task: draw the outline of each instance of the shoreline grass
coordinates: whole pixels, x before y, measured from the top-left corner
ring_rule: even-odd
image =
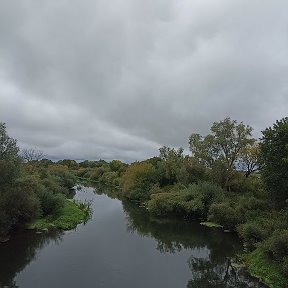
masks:
[[[223,226],[216,223],[210,222],[200,222],[201,225],[211,228],[223,228]]]
[[[72,200],[66,199],[64,206],[55,214],[46,216],[46,217],[34,220],[27,225],[27,229],[36,230],[48,230],[52,229],[69,230],[75,229],[77,225],[81,223],[85,223],[89,220],[92,211],[90,207],[89,203],[83,203]]]
[[[249,254],[245,255],[245,261],[249,274],[258,279],[267,286],[271,288],[287,288],[287,280],[280,271],[280,268],[275,264],[270,261],[260,247]]]

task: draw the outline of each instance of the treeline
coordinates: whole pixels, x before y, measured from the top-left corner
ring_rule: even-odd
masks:
[[[65,200],[73,193],[72,189],[76,182],[76,177],[70,172],[66,166],[56,164],[48,160],[44,160],[40,161],[32,159],[25,163],[17,145],[17,141],[7,135],[5,123],[0,123],[0,240],[4,241],[8,239],[10,233],[16,228],[32,220],[54,214],[65,205]]]
[[[248,254],[245,260],[251,273],[260,276],[263,281],[276,287],[285,287],[288,274],[288,213],[287,209],[288,187],[288,118],[281,119],[272,126],[263,131],[261,139],[257,140],[252,137],[252,127],[227,118],[222,121],[213,123],[210,134],[204,136],[197,134],[192,134],[189,139],[190,156],[184,154],[183,148],[178,149],[166,147],[162,147],[158,156],[141,162],[136,162],[128,165],[116,160],[109,163],[102,161],[86,161],[79,164],[76,175],[98,182],[100,188],[106,187],[110,194],[113,188],[114,194],[145,207],[150,213],[160,217],[171,215],[188,219],[198,219],[202,221],[208,221],[221,225],[225,230],[236,231],[243,240]]]

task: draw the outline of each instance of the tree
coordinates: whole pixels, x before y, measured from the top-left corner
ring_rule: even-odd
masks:
[[[248,125],[246,125],[242,122],[238,124],[236,120],[232,120],[227,118],[222,121],[214,122],[211,128],[211,134],[204,137],[199,134],[192,134],[189,139],[190,149],[193,155],[199,162],[204,164],[207,167],[213,169],[213,167],[224,167],[223,171],[225,171],[223,187],[224,186],[230,191],[230,182],[233,177],[237,163],[240,158],[241,151],[249,145],[251,145],[256,141],[252,137],[252,128]]]
[[[164,146],[158,150],[160,153],[159,158],[162,160],[158,162],[158,168],[162,177],[161,176],[160,184],[164,186],[166,185],[173,184],[177,182],[180,170],[183,164],[184,159],[184,155],[183,154],[184,150],[181,146],[178,150],[168,147]]]
[[[5,123],[0,122],[0,160],[16,160],[18,159],[18,155],[19,149],[17,145],[17,140],[13,139],[8,136],[6,131],[6,127]]]
[[[28,162],[34,161],[38,161],[44,158],[45,156],[43,152],[44,151],[38,150],[35,148],[30,148],[28,149],[24,149],[21,151],[21,155],[24,160]]]
[[[150,195],[149,192],[151,188],[157,181],[157,175],[155,167],[149,162],[144,161],[139,163],[140,162],[133,163],[128,167],[123,177],[123,192],[125,197],[133,201],[142,202],[148,199]]]
[[[261,170],[262,164],[260,156],[260,150],[259,143],[255,142],[253,145],[249,145],[241,149],[240,157],[239,166],[241,166],[242,170],[245,171],[245,176],[248,177],[254,172]]]
[[[288,198],[288,116],[278,121],[271,127],[267,128],[262,132],[263,136],[260,143],[260,154],[264,164],[264,166],[261,172],[264,182],[273,199],[276,206],[280,208],[285,206],[285,202]]]

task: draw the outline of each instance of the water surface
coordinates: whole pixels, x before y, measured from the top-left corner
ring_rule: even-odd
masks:
[[[250,278],[241,270],[234,267],[233,260],[237,253],[243,252],[241,244],[235,235],[204,227],[195,222],[186,222],[182,220],[156,219],[151,218],[145,210],[128,203],[123,203],[116,199],[112,199],[105,195],[98,195],[94,193],[94,188],[84,188],[77,192],[75,198],[83,200],[88,199],[92,200],[93,212],[92,219],[85,225],[78,225],[77,229],[69,232],[53,232],[39,234],[29,231],[17,234],[8,242],[0,245],[0,287],[22,287],[33,288],[68,287],[143,288],[173,288],[190,287],[207,288],[264,287]]]

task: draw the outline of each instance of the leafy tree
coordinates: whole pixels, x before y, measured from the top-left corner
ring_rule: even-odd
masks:
[[[184,155],[183,154],[184,150],[181,146],[177,151],[176,149],[164,146],[164,147],[160,148],[159,151],[160,153],[159,158],[162,160],[158,162],[158,167],[160,171],[162,178],[160,181],[162,186],[163,185],[167,185],[176,183],[178,179],[178,175],[183,164],[184,159]]]
[[[199,163],[199,161],[193,157],[185,156],[183,163],[177,176],[178,176],[178,181],[182,184],[187,185],[193,183],[197,183],[200,181],[204,181],[206,178],[206,168],[203,164]]]
[[[63,166],[67,166],[70,169],[76,169],[78,168],[78,164],[75,160],[65,159],[64,160],[60,160],[56,163]]]
[[[273,199],[275,203],[279,208],[285,206],[285,201],[288,197],[288,116],[276,122],[273,126],[266,129],[262,131],[263,135],[260,145],[260,151],[264,166],[261,173],[265,184],[267,188],[271,194]]]
[[[19,149],[17,145],[17,141],[14,139],[9,137],[6,131],[6,127],[5,123],[1,123],[0,121],[0,160],[16,160],[18,159],[18,155]]]
[[[232,120],[227,118],[222,121],[214,122],[211,128],[211,134],[204,137],[199,134],[192,134],[189,139],[190,149],[194,157],[209,168],[218,167],[220,162],[225,168],[225,176],[224,174],[225,181],[224,186],[230,190],[230,182],[233,177],[237,163],[240,160],[241,150],[249,145],[251,145],[256,141],[252,137],[252,128],[242,122],[238,124],[236,120]]]
[[[124,166],[126,165],[119,160],[112,160],[109,164],[110,170],[114,172],[117,172]]]
[[[256,141],[253,145],[248,145],[242,149],[241,148],[240,158],[240,162],[239,164],[241,167],[245,172],[245,177],[249,177],[252,173],[260,170],[262,166],[262,164],[260,156],[260,150],[259,145]]]
[[[123,188],[124,196],[133,201],[138,201],[142,202],[149,199],[149,192],[151,188],[157,181],[157,175],[155,167],[150,163],[145,162],[137,162],[130,165],[123,176]]]

